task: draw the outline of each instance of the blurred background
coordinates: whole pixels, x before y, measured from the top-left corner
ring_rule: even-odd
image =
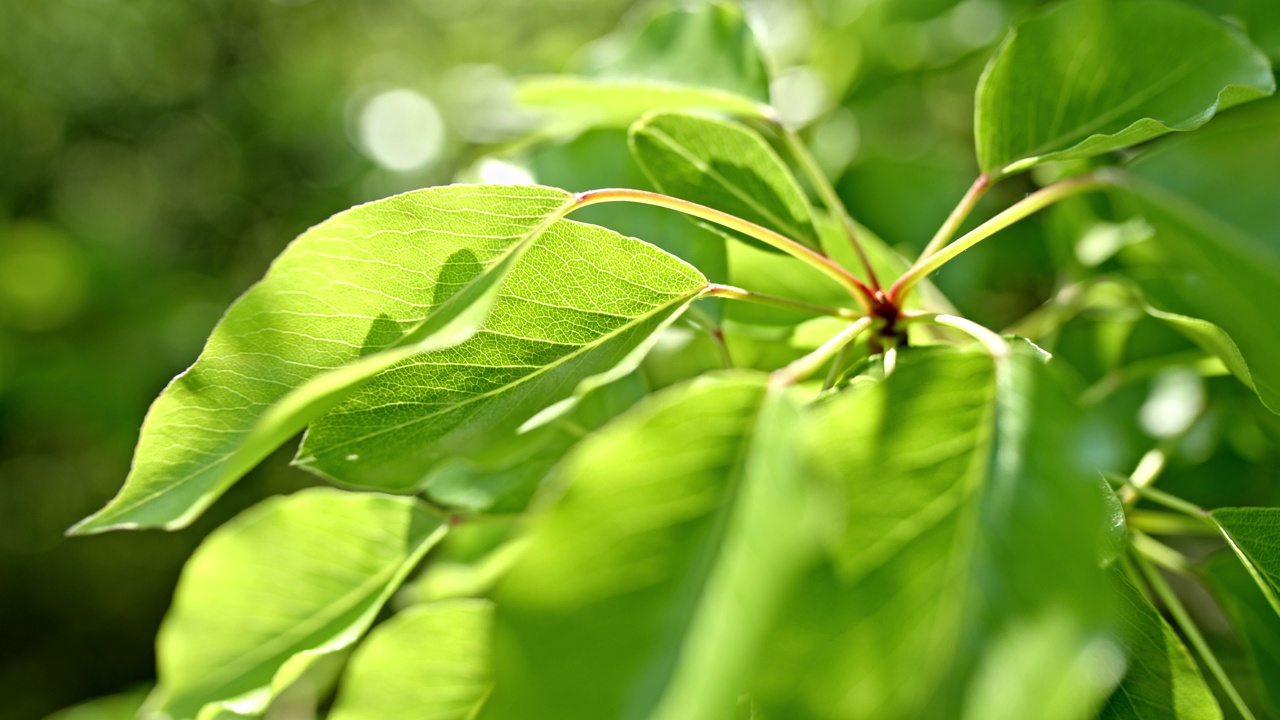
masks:
[[[352,204],[451,180],[558,183],[575,190],[636,177],[619,132],[592,131],[565,143],[491,159],[483,155],[518,138],[530,120],[512,106],[512,77],[590,67],[608,57],[655,5],[611,0],[188,0],[5,0],[0,3],[0,699],[0,718],[37,718],[76,701],[145,685],[154,674],[152,642],[182,562],[205,533],[259,498],[311,484],[312,478],[287,466],[289,451],[277,453],[188,530],[63,539],[64,528],[102,505],[122,483],[143,413],[167,380],[191,363],[221,312],[299,231]],[[920,248],[977,174],[972,147],[972,96],[978,74],[1011,21],[1041,3],[1028,0],[753,0],[742,3],[774,74],[770,93],[783,118],[806,137],[857,219],[905,253]],[[1129,467],[1156,442],[1173,443],[1169,487],[1205,504],[1276,503],[1277,425],[1233,380],[1156,372],[1126,383],[1100,403],[1113,420],[1098,421],[1098,445],[1118,467]],[[1019,226],[944,269],[937,282],[962,312],[993,327],[1005,327],[1047,300],[1063,283],[1103,263],[1133,235],[1123,224],[1084,227],[1065,216]],[[1169,331],[1134,320],[1123,332],[1085,317],[1064,328],[1057,350],[1089,385],[1141,360],[1188,348]],[[1280,39],[1275,0],[1201,0],[1198,4],[1243,26],[1276,57]],[[983,202],[988,214],[1031,188],[1025,177],[1004,183]],[[1168,407],[1184,409],[1171,425]]]

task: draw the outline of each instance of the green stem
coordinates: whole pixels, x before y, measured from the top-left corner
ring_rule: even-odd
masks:
[[[1219,534],[1212,526],[1200,520],[1190,518],[1180,514],[1156,510],[1135,509],[1128,513],[1128,521],[1131,527],[1156,535],[1195,535],[1202,536]]]
[[[991,184],[991,178],[985,174],[981,174],[974,182],[920,254],[921,259],[926,258],[941,249],[955,234]]]
[[[903,320],[910,323],[919,322],[933,324],[958,330],[972,337],[985,347],[995,360],[1004,360],[1011,352],[1011,348],[1007,341],[997,333],[979,324],[965,318],[946,314],[922,313],[903,315]]]
[[[750,291],[733,286],[711,283],[703,293],[703,297],[715,297],[748,302],[769,306],[852,319],[857,319],[861,315],[851,309],[832,307],[784,297]]]
[[[1133,560],[1138,566],[1148,583],[1160,598],[1176,622],[1198,653],[1204,663],[1210,670],[1232,702],[1245,720],[1257,720],[1254,715],[1247,706],[1179,599],[1157,569],[1144,556],[1134,553]]]
[[[821,346],[809,354],[774,372],[770,380],[772,385],[790,385],[808,378],[830,359],[839,354],[843,347],[854,340],[871,326],[872,318],[868,316],[857,320],[828,340]]]
[[[690,323],[707,334],[717,348],[724,368],[728,369],[733,367],[732,360],[722,331],[718,324],[705,312],[695,305],[690,305],[687,309],[687,318]]]
[[[838,380],[840,371],[846,361],[847,356],[852,343],[843,344],[831,365],[830,369],[821,389],[824,392],[832,389]]]
[[[859,240],[855,222],[816,160],[795,132],[778,123],[777,128],[781,134],[789,154],[807,177],[829,212],[840,220],[863,269],[866,273],[870,286],[875,290],[881,290],[880,283],[864,247]]]
[[[1134,488],[1139,496],[1188,516],[1209,524],[1213,525],[1207,510],[1180,498],[1154,488],[1132,484],[1128,486]]]
[[[627,202],[649,205],[673,210],[735,230],[795,257],[830,277],[846,289],[864,308],[869,309],[873,292],[858,279],[830,258],[772,230],[721,211],[685,200],[648,191],[620,188],[587,191],[576,195],[572,210],[596,204],[611,202]]]
[[[1130,542],[1134,550],[1149,559],[1165,568],[1181,574],[1189,574],[1192,564],[1185,555],[1138,530],[1130,528]]]
[[[1083,175],[1054,184],[1035,192],[948,245],[931,254],[922,257],[895,282],[888,294],[891,301],[899,304],[918,282],[962,253],[988,237],[1049,206],[1069,197],[1103,187],[1104,183],[1093,175]]]

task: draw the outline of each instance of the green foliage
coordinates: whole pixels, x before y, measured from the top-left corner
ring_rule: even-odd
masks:
[[[445,534],[445,522],[413,499],[352,493],[318,488],[263,503],[219,529],[205,541],[188,563],[157,641],[159,687],[147,703],[158,718],[211,717],[224,709],[243,714],[261,713],[272,697],[299,678],[316,660],[350,646],[369,628],[382,606],[426,552]]]
[[[1203,508],[1152,484],[1213,429],[1201,373],[1234,374],[1240,385],[1214,383],[1211,398],[1261,419],[1235,443],[1258,454],[1280,408],[1280,344],[1268,314],[1280,288],[1274,192],[1280,160],[1277,102],[1233,110],[1206,129],[1105,160],[1089,158],[1203,125],[1219,112],[1273,91],[1272,69],[1244,33],[1172,0],[1071,0],[1030,16],[998,48],[977,88],[978,179],[913,263],[854,219],[778,96],[747,22],[737,9],[714,3],[661,12],[584,66],[588,75],[526,79],[516,93],[526,104],[556,111],[506,151],[531,152],[573,180],[622,178],[647,188],[458,184],[412,191],[343,211],[300,235],[215,327],[200,357],[151,406],[121,494],[72,532],[185,527],[264,457],[305,428],[294,463],[333,484],[263,501],[213,532],[188,561],[157,643],[158,684],[141,716],[177,720],[279,715],[306,688],[305,712],[314,714],[341,672],[330,718],[624,718],[669,720],[731,718],[1222,718],[1217,689],[1242,717],[1255,717],[1237,683],[1272,703],[1280,603],[1280,508]],[[962,315],[925,278],[997,233],[1067,199],[1061,227],[1132,230],[1105,252],[1062,268],[1066,286],[1018,327],[1041,343],[998,333]],[[1227,670],[1155,565],[1208,580],[1231,616],[1253,666]],[[995,181],[1043,185],[977,225],[966,221]],[[1231,548],[1239,565],[1197,564],[1169,545],[1194,532]],[[1161,370],[1145,402],[1107,397],[1149,367]],[[953,11],[926,3],[867,14],[891,23]],[[645,214],[605,211],[620,202],[689,217],[699,225],[660,224]],[[1133,358],[1127,343],[1142,327],[1162,332],[1153,352]],[[1006,177],[1046,161],[1090,160],[1043,167],[1033,179]]]
[[[1122,637],[1129,655],[1129,668],[1123,680],[1109,699],[1101,714],[1101,718],[1114,719],[1154,720],[1168,718],[1215,720],[1223,717],[1221,710],[1190,654],[1176,633],[1134,585],[1118,572],[1114,578],[1121,604]]]
[[[1268,61],[1240,32],[1183,4],[1166,0],[1079,0],[1063,4],[1017,27],[986,69],[978,90],[976,132],[979,164],[988,174],[1001,175],[1047,161],[1089,157],[1139,143],[1168,132],[1191,130],[1203,125],[1218,111],[1271,93],[1276,87]]]

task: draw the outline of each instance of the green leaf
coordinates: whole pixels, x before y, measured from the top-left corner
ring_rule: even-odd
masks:
[[[1208,355],[1218,358],[1231,374],[1252,390],[1257,391],[1253,378],[1253,374],[1235,342],[1223,329],[1207,321],[1174,313],[1168,313],[1147,305],[1146,312],[1153,317],[1163,321],[1189,339]]]
[[[568,208],[572,196],[551,188],[453,186],[423,190],[363,205],[339,214],[305,232],[276,259],[266,277],[239,299],[215,328],[195,365],[174,379],[152,406],[142,429],[132,468],[120,493],[103,509],[71,530],[81,534],[121,528],[160,527],[172,530],[189,524],[231,484],[314,417],[331,408],[379,372],[409,356],[459,343],[471,336],[493,306],[495,289],[546,223]]]
[[[1015,28],[985,70],[978,87],[975,129],[979,163],[984,172],[997,177],[1046,161],[1089,157],[1139,143],[1169,132],[1197,129],[1220,110],[1273,93],[1275,85],[1268,59],[1237,30],[1182,3],[1165,0],[1077,0],[1056,5]]]
[[[156,717],[178,720],[216,715],[221,709],[246,715],[261,712],[275,694],[295,680],[318,659],[353,644],[371,624],[381,607],[431,546],[445,534],[445,522],[412,499],[317,488],[267,500],[214,531],[188,560],[157,641],[159,687],[147,705]]]
[[[680,112],[661,111],[646,115],[632,126],[629,135],[631,149],[638,163],[661,192],[721,210],[776,231],[811,248],[817,248],[819,243],[809,202],[786,164],[759,134],[741,124]]]
[[[491,688],[490,665],[490,635],[493,609],[491,603],[478,600],[457,600],[415,606],[403,611],[375,629],[354,654],[348,666],[337,702],[329,716],[330,720],[384,720],[392,718],[430,718],[434,720],[468,720],[474,717]]]
[[[1258,688],[1273,716],[1280,717],[1280,616],[1274,611],[1245,568],[1228,553],[1219,553],[1210,558],[1203,567],[1205,580],[1225,611],[1250,659]]]
[[[487,452],[496,439],[505,438],[540,411],[631,371],[656,337],[708,284],[694,268],[653,246],[599,227],[563,220],[552,225],[528,249],[506,279],[489,321],[474,337],[457,347],[412,359],[380,375],[343,404],[311,424],[294,463],[339,482],[359,487],[401,492],[417,489],[443,460]]]
[[[1275,298],[1280,291],[1280,223],[1274,210],[1274,188],[1280,185],[1280,101],[1270,100],[1236,110],[1198,133],[1161,142],[1132,164],[1130,174],[1118,177],[1116,183],[1129,189],[1141,212],[1157,231],[1153,242],[1167,263],[1165,285],[1146,284],[1146,291],[1162,309],[1197,318],[1218,325],[1238,345],[1239,359],[1234,358],[1228,343],[1199,334],[1198,345],[1211,340],[1219,349],[1216,353],[1236,375],[1254,388],[1265,406],[1280,414],[1280,333],[1275,332]]]
[[[46,717],[45,720],[135,720],[146,695],[146,690],[137,690],[99,698],[64,709]]]
[[[768,716],[791,718],[891,718],[947,717],[1071,718],[1100,702],[1111,681],[1106,658],[1120,651],[1101,639],[1110,598],[1095,554],[1104,522],[1094,474],[1073,451],[1080,438],[1075,411],[1039,358],[1020,350],[996,369],[989,356],[938,346],[901,352],[895,371],[881,383],[861,383],[831,399],[799,432],[808,440],[814,476],[840,499],[846,515],[830,564],[815,569],[798,592],[770,649],[772,659],[754,694]]]
[[[1222,718],[1222,712],[1198,667],[1177,634],[1167,623],[1146,597],[1119,572],[1113,572],[1113,578],[1120,600],[1121,631],[1129,661],[1127,673],[1102,710],[1100,717],[1104,720],[1215,720]]]
[[[576,405],[565,414],[535,428],[514,432],[509,437],[495,440],[484,454],[447,460],[432,471],[423,483],[423,493],[435,504],[471,513],[512,513],[524,510],[539,484],[573,445],[642,398],[648,391],[637,372],[624,378],[585,394]]]
[[[764,118],[772,115],[768,102],[769,80],[764,61],[740,9],[730,5],[708,2],[693,7],[667,10],[654,15],[633,37],[611,39],[626,49],[610,61],[587,69],[591,77],[547,76],[522,79],[517,86],[517,100],[524,106],[549,110],[569,124],[560,131],[576,131],[591,125],[625,127],[649,110],[664,108],[694,108],[747,117]]]
[[[1221,533],[1246,569],[1256,582],[1263,595],[1276,613],[1280,616],[1280,508],[1251,508],[1220,508],[1210,512],[1209,517],[1218,527]]]
[[[632,717],[711,720],[731,716],[747,675],[758,658],[758,647],[792,578],[813,549],[812,524],[792,440],[799,412],[788,395],[767,393],[763,376],[734,372],[676,386],[647,399],[576,448],[557,476],[566,489],[563,498],[535,527],[531,543],[497,593],[495,692],[484,718],[583,718]]]

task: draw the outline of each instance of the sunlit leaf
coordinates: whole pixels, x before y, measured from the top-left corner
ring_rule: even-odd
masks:
[[[187,563],[157,641],[159,687],[147,704],[154,717],[178,720],[215,715],[220,709],[250,715],[264,709],[272,697],[306,671],[318,659],[355,643],[372,622],[382,606],[424,554],[446,532],[443,520],[412,499],[318,488],[265,501],[212,533]]]
[[[1280,290],[1280,218],[1275,211],[1273,188],[1280,185],[1280,101],[1270,100],[1236,110],[1195,134],[1165,140],[1132,163],[1132,173],[1116,180],[1131,190],[1140,210],[1157,231],[1153,242],[1165,258],[1167,283],[1147,288],[1153,302],[1165,310],[1205,320],[1223,329],[1238,348],[1238,361],[1222,339],[1214,340],[1218,355],[1237,376],[1253,387],[1266,407],[1280,413],[1280,333],[1275,332],[1275,298]],[[1202,329],[1193,337],[1203,348],[1208,338]]]
[[[783,161],[760,135],[741,124],[685,113],[664,111],[647,115],[630,127],[630,143],[634,156],[658,189],[667,194],[721,210],[776,231],[791,239],[813,248],[819,244],[810,206],[800,186]]]
[[[1168,0],[1074,0],[1056,5],[1018,26],[998,51],[983,75],[977,94],[976,136],[979,164],[986,174],[1001,175],[1045,161],[1089,157],[1142,142],[1167,132],[1197,129],[1221,110],[1274,92],[1275,85],[1268,59],[1236,29],[1185,4]]]
[[[881,383],[863,383],[831,400],[803,429],[818,479],[843,498],[847,516],[831,565],[816,569],[797,593],[771,648],[773,658],[753,695],[771,718],[878,718],[953,717],[1072,718],[1100,701],[1112,681],[1106,658],[1120,652],[1101,639],[1109,598],[1096,555],[1103,519],[1093,474],[1078,465],[1075,414],[1039,358],[1020,351],[997,370],[989,356],[947,348],[930,348],[901,353],[894,373]]]
[[[215,329],[195,365],[173,380],[150,409],[142,429],[132,468],[121,492],[105,508],[72,529],[79,533],[138,527],[178,528],[190,523],[232,483],[312,418],[336,404],[376,374],[408,355],[457,344],[469,338],[486,318],[496,286],[545,223],[572,201],[568,193],[550,188],[453,186],[423,190],[360,206],[339,214],[304,233],[280,255],[265,278],[238,300]]]
[[[1117,571],[1114,578],[1120,600],[1121,635],[1128,655],[1128,669],[1123,680],[1104,706],[1100,718],[1107,720],[1216,720],[1222,718],[1222,712],[1198,667],[1176,633],[1165,621],[1147,598]]]
[[[693,267],[655,247],[596,226],[560,220],[545,231],[510,272],[487,323],[473,338],[454,348],[411,359],[380,375],[339,407],[310,424],[295,463],[345,484],[381,490],[406,491],[421,485],[442,460],[490,451],[493,441],[503,439],[545,408],[573,396],[580,383],[590,381],[584,389],[630,371],[658,331],[684,309],[708,284]]]
[[[107,696],[82,703],[47,716],[44,720],[134,720],[147,694],[144,689]]]
[[[767,117],[769,110],[767,106],[744,97],[711,88],[656,80],[595,78],[561,75],[530,77],[520,80],[516,95],[522,105],[547,111],[558,117],[565,131],[576,131],[589,126],[619,127],[624,128],[646,112],[658,108],[687,108],[722,112],[737,116],[753,118]],[[557,126],[552,126],[549,131],[554,132]]]
[[[1270,605],[1247,571],[1231,553],[1220,553],[1209,559],[1204,566],[1204,578],[1227,614],[1249,656],[1260,693],[1274,716],[1280,717],[1280,616]]]
[[[398,614],[375,629],[354,654],[347,668],[337,702],[328,717],[332,720],[374,720],[426,718],[433,720],[471,720],[490,690],[490,629],[492,618],[492,603],[479,600],[456,600],[414,606]]]
[[[584,718],[625,717],[711,719],[731,716],[747,674],[757,661],[758,645],[796,571],[812,547],[808,509],[792,440],[798,412],[787,396],[767,393],[762,375],[731,374],[677,386],[648,399],[575,449],[558,476],[566,493],[534,530],[530,546],[496,594],[496,690],[484,718]]]

